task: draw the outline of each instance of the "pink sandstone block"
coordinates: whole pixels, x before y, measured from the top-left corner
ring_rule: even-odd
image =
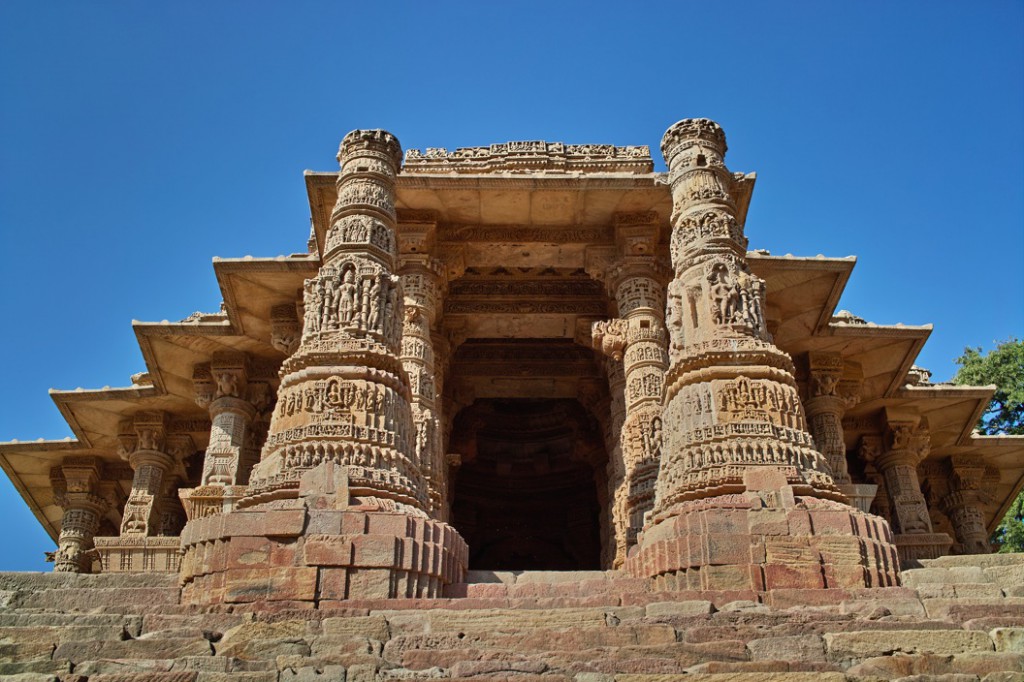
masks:
[[[225,601],[230,603],[251,602],[266,599],[270,592],[272,582],[270,570],[265,568],[257,569],[239,569],[230,569],[225,572]]]
[[[392,589],[392,570],[385,568],[361,568],[351,568],[349,574],[348,593],[350,598],[357,599],[387,599],[394,596]]]
[[[745,590],[751,588],[751,573],[749,564],[737,565],[706,566],[699,571],[704,578],[704,589],[711,590]]]
[[[305,509],[289,509],[287,510],[272,510],[266,512],[265,528],[267,536],[280,536],[293,537],[301,535],[305,527],[306,514]]]
[[[373,567],[390,568],[397,565],[398,540],[393,536],[363,535],[352,538],[354,564],[361,567]]]
[[[266,598],[272,601],[285,601],[289,600],[302,601],[313,601],[316,595],[317,577],[317,567],[289,567],[287,568],[278,568],[270,570],[271,585]]]
[[[340,531],[344,535],[357,535],[364,534],[367,529],[367,514],[359,512],[344,512],[341,521],[342,526]]]
[[[306,537],[302,547],[302,557],[304,564],[312,566],[352,566],[353,558],[352,538],[346,536],[326,535],[314,535]]]
[[[398,537],[405,537],[408,531],[409,517],[402,514],[373,513],[367,515],[367,520],[368,524],[367,533],[371,534],[388,535],[392,535]]]
[[[228,546],[227,559],[228,566],[241,569],[265,567],[269,564],[270,548],[271,543],[266,537],[243,537],[234,538]]]
[[[788,512],[787,517],[789,528],[787,535],[794,536],[808,536],[812,534],[812,527],[809,514],[806,510],[795,509]]]
[[[855,527],[852,514],[844,511],[820,510],[811,510],[809,514],[813,531],[817,535],[851,535]]]
[[[706,564],[717,565],[747,565],[750,561],[751,535],[744,533],[727,534],[723,533],[716,533],[705,536],[704,559]]]
[[[338,535],[342,534],[342,520],[344,512],[333,510],[314,510],[309,512],[305,533],[312,534]]]
[[[259,512],[237,512],[223,515],[224,520],[224,536],[234,538],[245,536],[264,537],[268,534],[266,527],[266,514]]]
[[[764,566],[765,586],[770,590],[783,588],[814,589],[824,587],[824,580],[820,565],[807,563],[793,563],[791,564],[769,564]]]
[[[783,510],[772,510],[767,509],[751,511],[748,515],[748,529],[751,534],[770,535],[786,535],[789,531],[789,525],[787,517],[787,512]]]
[[[318,586],[321,608],[324,608],[325,601],[342,600],[346,599],[348,595],[347,583],[348,581],[348,569],[342,568],[337,568],[325,567],[318,570]]]
[[[826,564],[824,567],[826,588],[857,588],[864,587],[869,583],[869,578],[865,570],[862,566]]]
[[[304,544],[304,538],[300,537],[296,539],[280,539],[271,543],[271,548],[269,562],[270,567],[281,567],[296,566],[296,556],[302,556],[302,548]]]

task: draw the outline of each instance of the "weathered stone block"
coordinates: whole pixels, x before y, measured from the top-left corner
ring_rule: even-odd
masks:
[[[713,605],[710,601],[698,600],[685,600],[687,601],[669,602],[657,602],[648,604],[645,608],[646,615],[650,617],[665,616],[680,616],[689,617],[710,615],[715,609]]]
[[[348,536],[326,535],[310,535],[305,538],[302,549],[302,556],[305,564],[313,566],[348,566],[353,564],[353,550],[352,539]]]
[[[390,636],[387,620],[381,614],[361,617],[327,618],[323,619],[321,626],[324,635],[338,638],[353,637],[382,641],[387,641]]]
[[[788,564],[769,564],[763,567],[766,589],[784,589],[788,588],[813,589],[824,587],[824,579],[821,566],[814,563],[803,563],[796,562]]]
[[[1024,654],[1024,628],[1006,627],[993,629],[990,634],[995,645],[995,650],[1001,652],[1019,653]]]
[[[292,537],[301,535],[305,527],[305,509],[276,510],[265,511],[266,516],[265,527],[267,536],[275,537],[279,536]]]
[[[799,661],[803,662],[814,661],[825,662],[825,651],[822,639],[817,635],[810,634],[804,635],[769,637],[747,641],[746,646],[750,653],[751,660],[758,661],[770,660],[781,661]]]
[[[396,566],[398,562],[397,553],[399,544],[395,536],[381,535],[365,535],[352,538],[354,565],[369,568],[388,568]]]
[[[348,599],[385,599],[397,596],[395,580],[392,570],[387,568],[360,568],[348,569]]]
[[[826,633],[824,638],[828,659],[834,661],[848,661],[892,654],[898,652],[916,654],[933,654],[950,655],[970,652],[993,651],[994,646],[987,633],[973,631],[927,630],[902,630],[897,638],[890,632],[866,631],[835,633]]]

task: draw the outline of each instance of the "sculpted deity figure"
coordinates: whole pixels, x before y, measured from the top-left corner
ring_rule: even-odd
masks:
[[[739,302],[739,295],[734,285],[730,282],[725,264],[717,264],[714,268],[709,279],[711,296],[713,303],[714,321],[719,324],[727,324],[732,322]]]
[[[350,323],[356,311],[357,301],[357,287],[355,283],[355,274],[353,268],[349,268],[345,270],[339,294],[340,298],[339,313],[340,311],[340,321],[344,324]]]
[[[381,284],[382,276],[377,276],[372,280],[372,284],[369,289],[369,299],[367,327],[371,330],[378,330],[380,326],[382,289]]]

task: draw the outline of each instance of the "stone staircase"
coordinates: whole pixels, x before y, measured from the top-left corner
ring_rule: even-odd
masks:
[[[868,590],[776,590],[765,592],[648,592],[647,584],[614,572],[470,572],[468,583],[448,587],[448,599],[355,601],[340,609],[297,609],[289,603],[208,607],[180,606],[176,575],[0,574],[0,676],[8,680],[86,682],[269,682],[346,680],[350,682],[437,679],[483,682],[622,682],[803,680],[818,682],[873,680],[1024,681],[1024,554],[940,558],[903,574],[904,587]]]

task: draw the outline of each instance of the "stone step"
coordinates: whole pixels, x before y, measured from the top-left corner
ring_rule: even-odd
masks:
[[[151,613],[167,607],[177,607],[180,599],[180,590],[176,587],[117,587],[87,588],[68,586],[62,586],[54,589],[22,589],[7,592],[3,607],[8,610],[37,609],[64,612],[96,612],[104,610],[114,613]]]
[[[1024,673],[1024,598],[1010,597],[1000,581],[1009,581],[1021,564],[1000,562],[984,566],[931,566],[906,573],[916,588],[841,590],[774,590],[766,592],[629,592],[630,578],[618,572],[471,572],[464,598],[338,602],[337,609],[314,610],[289,603],[200,608],[177,605],[177,583],[164,576],[54,576],[50,574],[0,575],[8,603],[0,612],[0,675],[26,674],[49,680],[59,675],[82,682],[165,682],[173,680],[271,682],[341,679],[369,682],[414,679],[603,682],[629,681],[815,679],[894,679],[898,677],[951,675],[980,680],[987,675]]]
[[[921,564],[926,568],[977,567],[986,568],[997,566],[1005,566],[1024,565],[1024,553],[1000,553],[998,554],[966,555],[948,555],[933,559],[921,560]]]
[[[178,575],[170,573],[129,573],[83,574],[43,572],[0,572],[0,590],[16,591],[67,588],[173,588],[178,586]]]

